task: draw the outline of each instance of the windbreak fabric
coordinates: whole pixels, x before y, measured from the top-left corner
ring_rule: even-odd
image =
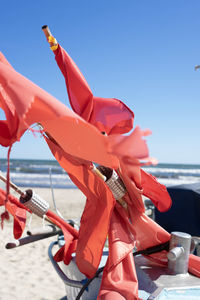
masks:
[[[146,134],[137,127],[129,136],[121,135],[132,130],[134,113],[119,100],[94,97],[87,83],[77,67],[67,53],[59,46],[55,53],[57,62],[65,78],[70,102],[74,111],[69,110],[66,106],[18,73],[2,58],[0,62],[0,107],[5,111],[6,121],[0,121],[0,145],[9,146],[21,138],[24,132],[34,123],[38,123],[42,125],[47,144],[60,165],[67,171],[71,179],[86,196],[87,200],[82,217],[78,240],[72,235],[65,231],[66,245],[57,255],[57,259],[63,258],[66,263],[70,261],[71,253],[76,246],[76,259],[79,270],[89,277],[93,277],[98,268],[107,234],[109,235],[109,256],[102,282],[102,297],[106,298],[111,289],[126,299],[137,299],[137,279],[133,260],[130,255],[135,244],[140,249],[165,241],[169,238],[169,234],[144,216],[144,206],[142,197],[151,181],[148,176],[144,176],[140,167],[140,159],[148,159],[148,148],[143,138]],[[92,162],[115,169],[123,180],[127,190],[126,199],[128,206],[128,210],[123,209],[115,200],[111,191],[103,180],[92,172]],[[161,186],[157,182],[152,190],[151,197],[163,210],[162,201],[169,200]],[[108,136],[101,135],[101,131],[107,132]],[[165,196],[163,200],[158,200],[161,194]],[[122,276],[122,281],[118,278],[121,272]],[[163,204],[164,208],[169,205]]]
[[[153,203],[160,212],[164,212],[169,210],[172,204],[172,201],[170,196],[165,186],[159,183],[155,177],[141,169],[141,184],[143,188],[143,195],[147,197],[152,200]]]
[[[132,129],[133,125],[134,114],[124,103],[117,99],[111,98],[106,98],[94,97],[90,88],[84,77],[72,59],[62,47],[59,44],[58,47],[54,52],[56,61],[65,79],[70,103],[74,111],[91,124],[95,126],[102,132],[106,132],[107,134],[126,133]]]
[[[141,203],[138,207],[135,203],[134,197],[128,197],[127,201],[129,204],[129,214],[125,212],[119,204],[116,205],[113,197],[105,183],[97,177],[91,171],[91,165],[74,157],[72,157],[63,152],[58,145],[55,145],[51,140],[46,140],[53,154],[60,164],[68,173],[70,177],[73,181],[86,196],[87,200],[83,215],[82,215],[78,241],[76,251],[76,261],[80,271],[90,278],[94,276],[98,268],[107,234],[109,238],[109,256],[103,276],[99,297],[98,299],[107,299],[111,292],[115,291],[120,295],[121,299],[137,299],[137,292],[138,286],[132,252],[135,245],[139,251],[140,250],[169,241],[170,235],[162,228],[140,211],[144,206],[141,198]],[[166,254],[158,254],[151,257],[155,261],[166,262]],[[137,197],[138,188],[134,192],[135,186],[128,189],[129,195],[135,194]],[[140,170],[136,168],[135,175],[135,179],[137,174]]]
[[[108,235],[109,239],[109,256],[104,271],[100,291],[98,296],[98,300],[111,299],[113,291],[118,292],[118,299],[128,299],[126,300],[138,299],[138,282],[132,253],[134,246],[139,251],[160,244],[167,242],[170,238],[170,234],[149,218],[143,213],[137,210],[133,205],[129,205],[129,210],[128,214],[118,203],[115,206],[111,219]],[[167,260],[166,251],[165,251],[147,256],[153,261],[165,264]]]
[[[149,133],[143,131],[138,127],[136,127],[129,137],[121,135],[130,131],[133,126],[134,114],[124,103],[117,99],[111,98],[104,98],[94,97],[90,88],[83,75],[75,63],[65,50],[58,43],[58,48],[54,52],[56,61],[65,79],[69,99],[73,110],[100,130],[105,132],[109,135],[110,151],[114,154],[121,160],[120,168],[122,168],[121,177],[130,185],[135,186],[129,189],[135,200],[137,207],[140,207],[141,211],[144,211],[144,206],[142,200],[142,194],[143,194],[150,198],[159,210],[163,211],[169,209],[171,204],[171,200],[167,192],[166,188],[155,180],[148,174],[140,170],[140,166],[139,159],[145,159],[149,157],[148,148],[143,137]],[[133,179],[133,173],[135,174]]]
[[[97,300],[110,299],[113,295],[113,291],[117,292],[116,299],[134,300],[138,299],[138,283],[137,278],[132,251],[135,245],[134,236],[130,235],[125,223],[123,219],[115,208],[113,212],[109,229],[109,256],[104,271],[100,291]]]
[[[107,234],[109,237],[109,259],[103,277],[101,290],[103,297],[108,297],[107,288],[122,293],[126,299],[131,299],[137,291],[138,284],[132,254],[132,250],[135,244],[135,240],[133,235],[129,235],[126,224],[118,212],[114,210],[115,202],[112,194],[106,184],[91,171],[91,166],[79,160],[64,153],[60,147],[47,139],[47,142],[53,154],[60,164],[68,173],[70,177],[73,181],[86,196],[87,200],[81,220],[81,224],[76,251],[76,262],[80,271],[90,278],[94,276],[98,268]],[[123,278],[119,277],[123,275]]]
[[[194,275],[200,278],[200,257],[198,256],[196,256],[192,254],[190,254],[189,259],[189,272]]]
[[[109,153],[109,146],[108,139],[99,132],[95,127],[88,123],[75,113],[68,108],[63,104],[46,92],[18,73],[6,63],[0,61],[0,107],[4,110],[7,120],[0,123],[0,144],[3,146],[8,146],[19,140],[27,128],[33,124],[38,123],[42,124],[44,131],[51,135],[64,150],[68,153],[87,160],[113,167],[117,167],[118,161],[116,157]]]
[[[13,228],[13,234],[15,239],[19,239],[21,237],[26,225],[26,209],[21,206],[23,205],[20,204],[18,199],[12,195],[8,195],[7,202],[5,202],[6,196],[6,191],[5,191],[0,188],[0,206],[1,206],[5,205],[8,212],[12,215],[14,219]],[[5,217],[6,219],[9,218],[8,213],[7,215],[6,212],[3,214],[3,218]],[[3,226],[3,221],[5,220],[1,220]]]
[[[73,157],[66,153],[57,145],[50,140],[46,139],[48,145],[56,159],[62,167],[68,174],[71,179],[76,185],[86,196],[87,200],[83,215],[81,219],[81,227],[80,227],[76,253],[76,261],[79,268],[88,278],[94,276],[98,268],[100,261],[110,222],[110,219],[115,203],[113,196],[106,184],[92,172],[92,165],[75,157]]]
[[[44,131],[60,144],[62,148],[68,153],[89,161],[91,160],[98,163],[112,167],[118,167],[118,158],[111,154],[109,142],[107,137],[102,135],[95,127],[91,125],[56,99],[20,74],[13,69],[2,54],[0,56],[0,107],[5,112],[6,120],[0,120],[0,143],[2,146],[9,147],[14,143],[19,140],[24,133],[32,124],[39,123],[43,126]],[[8,204],[6,206],[7,211],[2,214],[2,218],[8,218],[8,211],[16,216],[21,213]],[[15,220],[15,226],[14,235],[19,236],[20,234],[15,235],[18,226]]]

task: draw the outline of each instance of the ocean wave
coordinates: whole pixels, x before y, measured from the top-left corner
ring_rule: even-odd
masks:
[[[51,164],[31,164],[28,166],[32,169],[38,169],[42,168],[49,169],[51,168],[56,169],[61,169],[61,168],[58,164],[58,166]]]
[[[50,175],[48,174],[32,173],[19,173],[15,172],[17,173],[12,172],[11,174],[10,172],[10,177],[13,178],[38,178],[40,180],[43,178],[51,180],[50,179]],[[57,180],[55,179],[59,180],[63,179],[67,180],[71,180],[70,179],[67,173],[63,174],[53,174],[51,175],[52,179]],[[5,172],[4,174],[6,174]]]
[[[181,176],[183,174],[189,176],[191,175],[196,176],[200,176],[200,168],[188,169],[176,168],[178,169],[172,168],[158,168],[160,167],[155,168],[151,167],[153,168],[144,168],[144,170],[152,174],[160,175],[171,176],[175,175],[177,176]]]
[[[188,184],[200,182],[200,178],[194,177],[187,177],[181,176],[183,177],[175,178],[158,178],[158,181],[162,184],[168,187],[173,186],[185,184]]]
[[[29,173],[49,173],[49,170],[52,170],[52,172],[57,173],[63,173],[63,170],[57,161],[29,160],[11,160],[10,163],[10,171],[16,172]],[[0,160],[0,167],[1,171],[5,172],[7,169],[7,160]]]
[[[37,173],[42,174],[48,174],[50,171],[51,169],[51,173],[61,174],[64,173],[62,168],[44,168],[40,167],[36,168],[32,169],[34,168],[24,167],[18,167],[14,168],[10,168],[10,171],[13,172],[17,172],[21,174],[22,173],[34,173],[39,174]]]
[[[50,187],[50,174],[52,181],[53,187],[57,188],[62,187],[66,188],[75,186],[64,169],[63,170],[57,161],[45,160],[16,160],[10,160],[10,175],[11,179],[16,185],[30,187]],[[158,181],[168,186],[172,185],[190,183],[200,181],[200,165],[166,164],[159,164],[156,166],[149,166],[143,167],[144,170],[156,177]],[[7,159],[0,159],[0,169],[6,176],[7,168]]]
[[[54,188],[75,188],[75,186],[67,174],[52,174],[51,177],[47,174],[42,174],[36,173],[38,174],[32,173],[19,173],[15,172],[17,173],[11,173],[10,176],[10,180],[16,185],[22,187],[47,187],[47,188],[51,187],[51,183]],[[3,173],[4,176],[6,176],[6,173]]]

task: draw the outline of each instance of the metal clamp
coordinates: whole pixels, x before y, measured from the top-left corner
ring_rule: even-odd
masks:
[[[112,192],[115,199],[118,200],[122,199],[123,197],[126,193],[126,188],[123,182],[115,170],[99,165],[97,168],[106,179],[105,178],[105,182]]]
[[[171,271],[175,274],[186,274],[188,271],[188,264],[190,251],[191,243],[191,235],[181,232],[171,232],[171,237],[169,250],[168,257],[168,266]]]
[[[29,189],[25,191],[25,194],[22,194],[20,198],[20,202],[25,206],[30,209],[33,213],[40,217],[43,217],[47,212],[49,208],[49,203],[47,202],[34,192],[33,190]]]

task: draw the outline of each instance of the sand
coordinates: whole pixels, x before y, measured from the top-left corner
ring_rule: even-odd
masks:
[[[53,237],[16,248],[12,249],[5,249],[6,242],[13,240],[12,227],[12,221],[10,221],[5,223],[4,228],[1,232],[0,247],[0,266],[1,270],[0,277],[0,299],[9,300],[9,299],[32,300],[55,300],[62,299],[66,296],[64,284],[63,283],[52,266],[47,254],[49,245],[53,241],[57,238]],[[85,196],[77,189],[55,189],[54,194],[59,211],[62,212],[65,219],[80,219],[85,203]],[[52,210],[53,210],[53,205],[51,192],[49,189],[35,188],[34,191],[43,198],[48,201]],[[43,225],[42,220],[35,215],[32,219],[30,226],[27,226],[23,236],[26,236],[26,231],[31,228],[42,227]],[[28,223],[31,219],[28,217]]]

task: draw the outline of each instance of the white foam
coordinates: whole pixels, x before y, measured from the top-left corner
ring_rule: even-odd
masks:
[[[28,173],[19,173],[15,172],[10,174],[10,180],[17,185],[22,186],[38,186],[38,187],[42,186],[46,187],[50,187],[50,178],[49,174]],[[52,174],[51,177],[53,187],[64,187],[75,186],[69,177],[68,174],[64,173],[66,174]],[[3,176],[6,176],[5,172]]]
[[[177,185],[188,184],[199,182],[200,182],[200,178],[194,177],[182,177],[184,176],[177,178],[176,179],[172,178],[158,178],[158,181],[162,184],[163,184],[168,187],[171,186]]]
[[[158,173],[166,173],[183,174],[193,174],[200,175],[200,168],[195,169],[194,167],[194,169],[180,168],[176,169],[178,168],[161,168],[157,167],[155,168],[144,168],[145,171],[153,174]]]

